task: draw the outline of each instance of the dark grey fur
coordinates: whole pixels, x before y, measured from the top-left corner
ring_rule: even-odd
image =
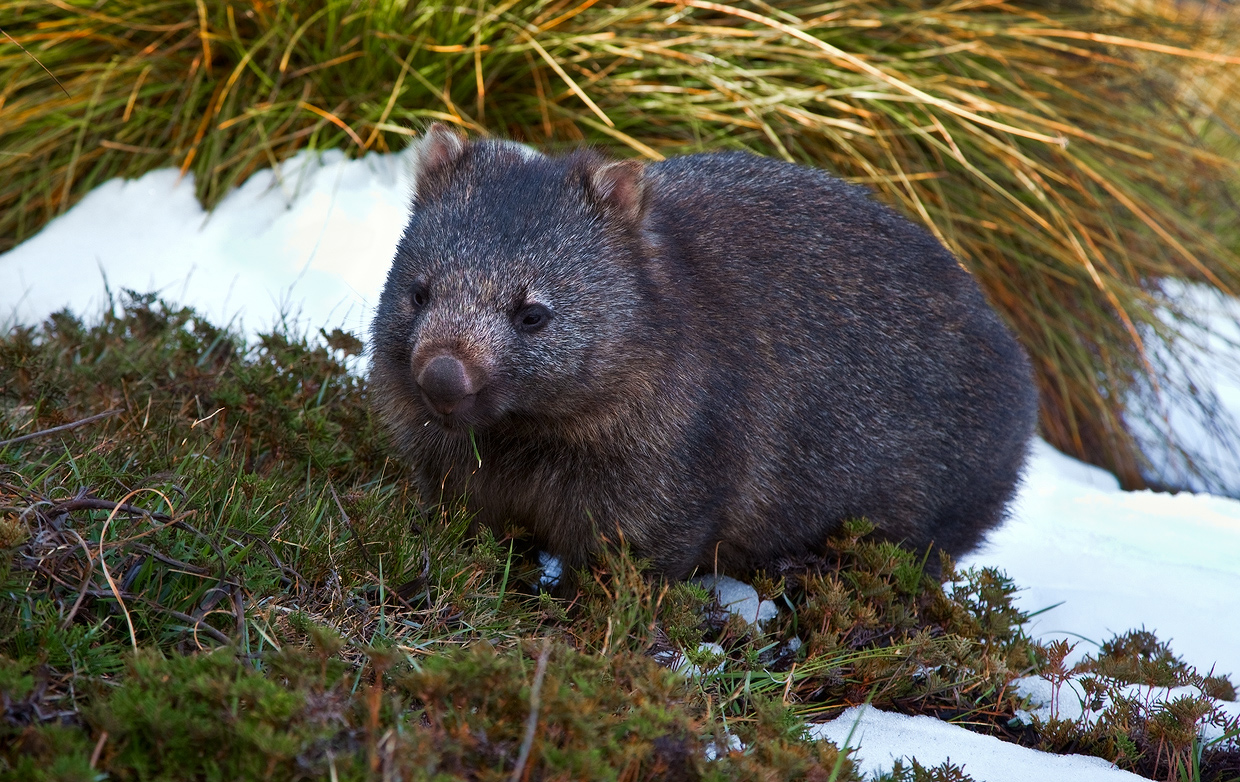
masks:
[[[649,165],[610,162],[588,151],[551,159],[507,142],[467,141],[436,125],[419,145],[415,204],[373,323],[371,387],[375,403],[430,502],[464,496],[482,524],[524,526],[540,546],[575,566],[616,532],[671,578],[703,570],[741,571],[814,550],[845,518],[866,516],[884,534],[919,549],[933,544],[954,555],[968,551],[1004,516],[1035,427],[1037,403],[1027,356],[985,301],[977,283],[931,235],[870,198],[867,192],[812,169],[738,153],[692,155]]]

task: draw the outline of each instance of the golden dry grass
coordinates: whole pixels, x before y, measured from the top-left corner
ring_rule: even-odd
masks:
[[[1219,14],[1174,14],[1168,5],[990,2],[764,2],[540,0],[464,3],[119,0],[100,7],[79,2],[0,0],[0,19],[14,42],[0,41],[0,250],[23,239],[104,179],[172,165],[194,175],[199,195],[209,206],[253,171],[307,148],[343,147],[351,154],[396,149],[432,118],[551,146],[587,141],[648,158],[719,147],[743,148],[825,167],[870,186],[930,229],[965,261],[1034,356],[1043,403],[1042,430],[1051,443],[1116,471],[1129,486],[1141,484],[1142,457],[1130,433],[1129,391],[1147,374],[1159,379],[1166,369],[1150,365],[1145,340],[1174,340],[1174,328],[1158,318],[1162,277],[1188,278],[1235,293],[1240,287],[1234,212],[1236,119],[1225,114],[1236,91],[1240,60]],[[33,60],[58,76],[64,91]]]

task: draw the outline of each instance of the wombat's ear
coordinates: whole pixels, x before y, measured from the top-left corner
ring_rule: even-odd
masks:
[[[602,207],[622,218],[635,223],[640,220],[644,211],[644,165],[635,159],[605,164],[594,169],[590,173],[587,182],[591,198]]]
[[[454,165],[464,152],[466,138],[443,123],[434,123],[427,130],[423,136],[417,143],[413,165],[414,197],[415,202],[424,202],[440,193],[446,185]]]

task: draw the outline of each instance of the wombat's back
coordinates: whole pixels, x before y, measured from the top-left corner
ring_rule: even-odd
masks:
[[[730,475],[734,494],[720,532],[719,562],[753,564],[814,545],[842,518],[865,515],[886,534],[919,547],[933,543],[955,555],[970,549],[999,520],[1016,484],[1036,419],[1037,403],[1027,357],[983,297],[975,281],[929,233],[869,198],[868,192],[814,170],[739,153],[687,156],[647,167],[647,234],[660,237],[658,254],[687,321],[685,350],[701,351],[717,425],[727,432],[726,447],[712,454],[719,476]]]

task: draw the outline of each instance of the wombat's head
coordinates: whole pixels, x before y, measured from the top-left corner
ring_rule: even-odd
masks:
[[[372,388],[380,410],[401,441],[441,432],[462,433],[508,422],[544,428],[605,415],[632,382],[646,349],[643,304],[649,291],[642,251],[642,166],[635,162],[608,162],[589,152],[553,159],[512,142],[468,141],[442,125],[433,125],[416,149],[415,192],[411,217],[396,252],[372,327]]]

